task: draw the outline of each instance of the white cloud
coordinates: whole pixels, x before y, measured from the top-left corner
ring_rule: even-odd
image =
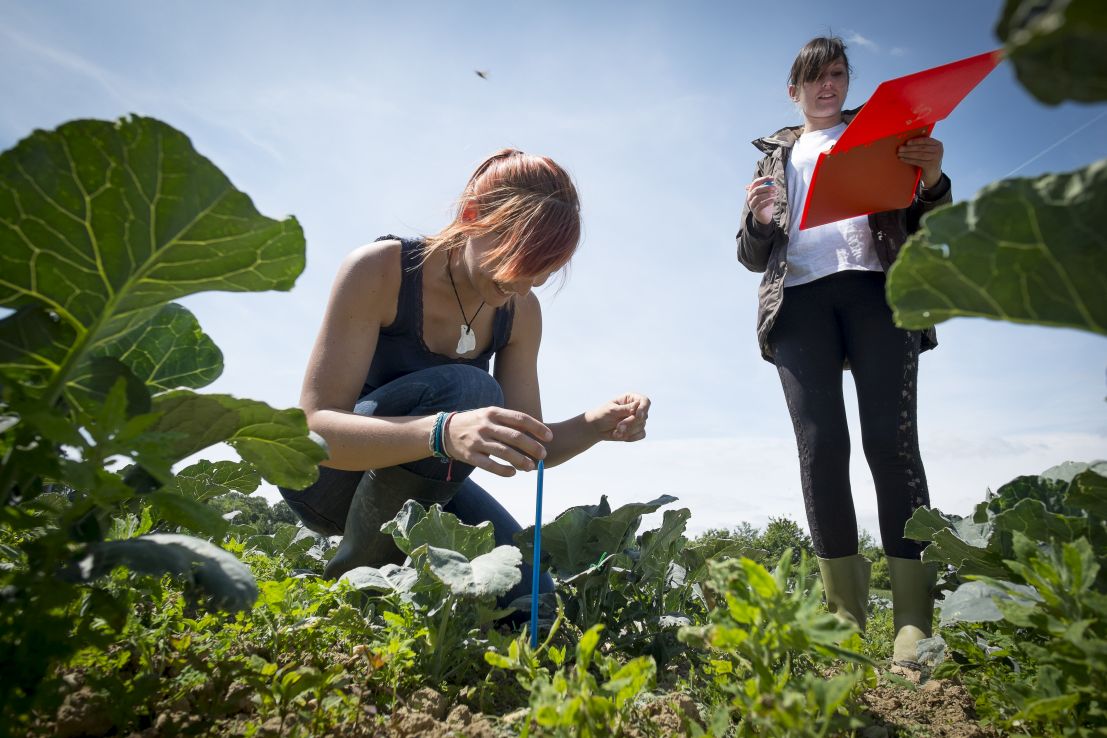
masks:
[[[850,45],[863,47],[875,53],[879,53],[881,48],[879,44],[872,40],[855,31],[847,30],[844,40]]]

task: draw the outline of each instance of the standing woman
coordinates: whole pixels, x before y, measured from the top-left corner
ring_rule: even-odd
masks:
[[[551,159],[505,148],[479,165],[461,195],[455,219],[434,237],[407,239],[388,236],[352,251],[340,268],[306,371],[300,400],[310,428],[325,439],[330,453],[315,484],[303,491],[280,490],[307,527],[325,535],[344,535],[324,574],[332,579],[357,566],[379,566],[404,559],[391,538],[379,530],[409,500],[441,504],[468,525],[491,520],[498,545],[509,544],[520,526],[495,499],[468,478],[475,466],[503,477],[565,461],[602,440],[635,441],[644,438],[649,399],[630,393],[560,423],[543,424],[537,368],[541,331],[541,304],[531,291],[568,264],[578,244],[580,228],[578,193],[567,173]],[[514,594],[526,594],[530,577],[525,576]]]
[[[738,260],[750,270],[765,273],[760,287],[757,334],[763,357],[777,366],[796,435],[806,513],[830,611],[864,629],[871,562],[858,555],[858,531],[849,478],[850,445],[843,395],[843,368],[850,368],[856,388],[864,450],[876,487],[881,540],[888,558],[892,587],[895,630],[893,663],[917,667],[916,641],[931,635],[933,573],[920,562],[921,544],[903,537],[904,525],[915,509],[930,502],[918,445],[916,406],[918,354],[936,345],[935,334],[898,330],[885,299],[885,273],[924,213],[951,200],[951,182],[942,172],[943,144],[927,136],[907,141],[899,150],[900,161],[921,168],[921,182],[912,202],[907,208],[848,219],[800,231],[799,220],[817,156],[834,145],[857,110],[843,111],[851,71],[842,39],[821,37],[806,43],[793,63],[786,90],[803,115],[803,126],[787,127],[753,143],[764,154],[748,187],[737,244]]]

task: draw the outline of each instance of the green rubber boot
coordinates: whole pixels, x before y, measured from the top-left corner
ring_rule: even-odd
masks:
[[[325,567],[324,576],[329,579],[337,579],[351,569],[362,566],[380,567],[388,563],[401,564],[406,555],[397,548],[392,536],[381,532],[381,527],[393,519],[407,501],[414,499],[425,507],[435,503],[445,505],[458,489],[459,483],[428,479],[398,466],[365,471],[353,496],[345,524],[343,536],[335,554]]]
[[[840,619],[853,625],[863,632],[866,625],[871,562],[863,556],[855,554],[850,556],[829,559],[817,558],[823,584],[825,600],[829,611]]]
[[[933,590],[936,580],[936,568],[917,559],[908,559],[888,556],[887,560],[891,582],[895,636],[892,664],[914,669],[921,669],[917,652],[917,642],[931,636],[934,605]]]

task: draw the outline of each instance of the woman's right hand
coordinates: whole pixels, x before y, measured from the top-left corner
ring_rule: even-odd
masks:
[[[762,225],[767,225],[771,223],[777,197],[777,189],[772,176],[764,176],[756,179],[746,187],[747,204],[755,220]]]
[[[504,477],[514,476],[516,470],[531,471],[537,469],[537,461],[546,457],[546,449],[542,442],[552,441],[552,431],[538,420],[524,413],[497,407],[488,407],[467,411],[457,412],[450,420],[443,442],[448,457]],[[505,461],[508,465],[496,462],[493,458]]]

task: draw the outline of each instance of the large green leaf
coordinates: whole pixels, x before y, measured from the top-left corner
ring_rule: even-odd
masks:
[[[587,534],[588,524],[595,518],[610,515],[611,511],[606,495],[602,495],[599,505],[574,506],[563,511],[553,521],[542,525],[542,558],[557,570],[563,579],[578,573],[591,566],[600,564],[600,555],[619,553],[605,548],[583,550],[574,546],[575,542],[583,541]],[[527,561],[533,560],[534,526],[530,526],[514,535],[513,539]]]
[[[916,510],[906,524],[904,534],[906,538],[931,542],[922,553],[924,561],[951,565],[965,574],[978,574],[1002,576],[1008,572],[998,548],[1000,544],[994,535],[995,526],[992,520],[986,519],[978,522],[972,518],[964,518],[954,515],[946,516],[938,510],[924,507]]]
[[[1098,465],[1075,476],[1069,490],[1066,500],[1068,504],[1086,511],[1091,518],[1101,525],[1107,521],[1107,468],[1107,464],[1100,462]]]
[[[49,357],[58,367],[49,381],[48,399],[53,399],[83,359],[145,324],[169,301],[201,291],[289,290],[305,264],[302,230],[293,217],[280,222],[261,216],[250,201],[208,160],[195,151],[186,136],[158,120],[133,116],[116,122],[78,119],[51,131],[37,131],[0,156],[0,307],[42,306],[75,334],[62,361]],[[185,364],[191,355],[186,351],[173,361],[172,374],[182,377],[198,370]],[[42,353],[42,341],[31,341],[22,349],[37,356]]]
[[[1021,83],[1040,101],[1052,105],[1067,100],[1090,102],[1107,100],[1107,65],[1103,64],[1107,44],[1107,11],[1102,0],[1007,0],[996,30],[997,36],[1003,41]]]
[[[257,597],[258,592],[256,582],[249,568],[236,559],[233,555],[206,541],[188,536],[171,534],[156,534],[128,540],[103,542],[90,545],[87,553],[78,566],[78,576],[86,581],[106,574],[118,566],[125,566],[136,572],[157,575],[168,573],[184,578],[190,585],[190,594],[206,594],[208,605],[234,611],[249,608]]]
[[[612,511],[610,515],[596,517],[588,523],[588,533],[594,542],[601,547],[601,552],[606,551],[610,553],[621,551],[633,545],[643,515],[655,512],[662,507],[676,501],[676,497],[669,495],[662,495],[651,501],[642,503],[628,503]]]
[[[1107,509],[1107,479],[1096,472],[1105,466],[1104,461],[1087,464],[1068,463],[1048,469],[1042,476],[1022,476],[1001,487],[998,492],[977,505],[971,518],[943,514],[936,509],[922,508],[916,510],[905,526],[905,537],[931,542],[923,552],[923,560],[953,566],[961,577],[980,577],[1034,584],[1023,565],[1016,562],[1030,555],[1019,551],[1020,542],[1031,553],[1041,546],[1064,547],[1080,544],[1098,546],[1107,544],[1107,528],[1099,513]]]
[[[988,510],[996,514],[1012,508],[1024,500],[1035,500],[1040,502],[1051,512],[1065,512],[1064,495],[1069,482],[1051,474],[1068,473],[1056,466],[1039,476],[1027,475],[1021,476],[1001,486],[986,500]]]
[[[256,490],[260,483],[260,478],[256,468],[251,464],[228,461],[211,462],[206,460],[201,460],[180,471],[175,478],[174,486],[187,496],[201,502],[233,492],[249,494]]]
[[[1099,460],[1090,462],[1081,462],[1067,461],[1050,468],[1043,472],[1040,476],[1046,479],[1056,480],[1066,482],[1071,482],[1079,475],[1090,470],[1102,476],[1107,476],[1107,461]]]
[[[77,334],[71,325],[63,322],[56,313],[38,305],[24,305],[0,322],[0,371],[16,380],[29,389],[40,388],[58,372],[69,353],[69,348],[76,339]]]
[[[427,551],[427,564],[431,572],[448,587],[454,595],[474,598],[503,595],[521,580],[520,567],[522,557],[517,547],[504,545],[470,560],[458,551],[428,546]]]
[[[948,594],[938,605],[941,616],[941,625],[946,626],[959,622],[975,623],[996,622],[1005,619],[995,601],[999,600],[1013,600],[1013,596],[994,583],[983,581],[969,581],[959,586],[957,590]],[[1017,588],[1029,598],[1034,593],[1033,589],[1024,585],[1012,585]]]
[[[399,566],[395,564],[387,564],[380,568],[368,567],[356,567],[343,574],[333,587],[337,589],[340,585],[347,584],[358,590],[367,590],[388,593],[398,593],[408,598],[418,581],[418,573],[415,569],[405,566]]]
[[[673,564],[686,540],[683,535],[691,512],[686,508],[675,510],[668,510],[664,513],[662,525],[657,529],[646,531],[641,535],[638,565],[645,577],[652,578],[668,575]]]
[[[427,511],[416,500],[408,500],[395,518],[382,526],[382,532],[392,535],[399,549],[409,555],[423,545],[452,550],[460,553],[468,560],[492,551],[495,547],[494,532],[490,523],[486,522],[473,526],[462,523],[456,516],[443,511],[440,505],[434,504]]]
[[[905,527],[904,537],[921,541],[933,541],[936,534],[944,529],[951,529],[970,546],[981,548],[986,547],[994,527],[989,520],[978,522],[971,518],[966,518],[956,515],[946,515],[936,508],[921,507],[915,510]]]
[[[109,392],[120,382],[125,389],[128,413],[134,415],[150,412],[151,399],[149,390],[145,383],[133,373],[127,365],[112,356],[98,356],[83,364],[80,371],[71,379],[67,392],[71,404],[87,415],[96,413],[96,406],[103,403]]]
[[[581,572],[598,562],[601,556],[621,553],[632,545],[643,515],[654,512],[663,506],[674,502],[678,498],[668,495],[663,495],[647,503],[630,503],[612,511],[606,497],[602,495],[599,505],[570,507],[551,522],[542,526],[542,557],[557,573],[559,578],[563,579]],[[531,526],[513,536],[527,561],[532,558],[534,530]]]
[[[996,515],[994,520],[997,532],[1005,534],[1021,533],[1032,539],[1040,541],[1072,541],[1087,534],[1088,522],[1085,517],[1074,517],[1050,512],[1044,504],[1037,500],[1026,499],[1021,501],[1013,507]],[[1008,547],[1005,541],[1004,550]]]
[[[209,336],[203,333],[194,315],[180,304],[169,303],[137,330],[101,343],[89,354],[93,357],[113,356],[125,364],[154,391],[170,390],[178,387],[199,388],[206,386],[218,378],[223,368],[222,353]]]
[[[1107,335],[1107,158],[1073,172],[1032,179],[1008,179],[986,186],[974,200],[933,211],[904,247],[889,273],[887,295],[898,324],[909,329],[923,328],[956,316],[971,316],[1082,329]]]
[[[155,398],[154,410],[162,413],[152,431],[172,432],[178,434],[165,450],[166,455],[176,459],[181,459],[220,442],[227,442],[246,460],[255,465],[263,477],[274,484],[295,489],[305,488],[317,478],[317,464],[327,457],[322,445],[309,435],[304,414],[298,409],[276,410],[262,402],[223,395],[201,395],[185,390],[161,393]]]
[[[280,556],[291,561],[300,560],[318,541],[317,534],[305,528],[286,523],[278,523],[273,533],[255,533],[244,538],[247,548],[261,551],[272,556]],[[237,537],[239,531],[236,527],[234,531]]]

